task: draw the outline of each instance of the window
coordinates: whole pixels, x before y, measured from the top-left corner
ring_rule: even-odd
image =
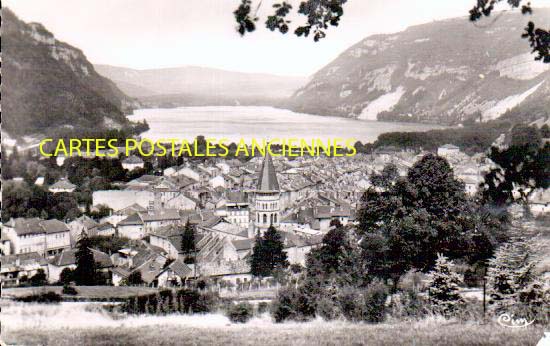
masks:
[[[273,224],[274,222],[274,216],[272,213],[270,216],[270,223]]]
[[[277,214],[274,214],[274,223],[275,223],[279,222],[277,220]]]
[[[263,214],[263,223],[266,224],[267,222],[267,215],[265,214]]]

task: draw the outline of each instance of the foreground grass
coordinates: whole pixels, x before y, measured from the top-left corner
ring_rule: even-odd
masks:
[[[505,328],[495,324],[484,325],[443,321],[400,322],[395,324],[387,323],[377,325],[357,324],[342,322],[332,322],[314,321],[306,323],[275,324],[269,323],[251,323],[243,325],[227,324],[223,326],[210,327],[157,325],[134,327],[119,327],[75,329],[54,329],[50,330],[41,328],[30,330],[24,329],[2,330],[2,340],[8,344],[29,345],[163,345],[458,345],[493,345],[497,346],[508,345],[536,345],[545,332],[542,327],[531,327],[516,329]]]

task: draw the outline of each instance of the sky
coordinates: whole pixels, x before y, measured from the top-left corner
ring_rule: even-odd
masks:
[[[139,69],[174,67],[192,65],[218,68],[235,71],[304,76],[310,75],[327,64],[350,46],[372,34],[398,32],[410,26],[447,18],[466,16],[476,0],[348,0],[340,26],[328,29],[328,37],[315,44],[312,39],[297,38],[292,34],[283,35],[269,31],[262,24],[267,14],[272,12],[271,5],[274,0],[264,0],[258,14],[263,19],[255,32],[242,37],[236,31],[232,12],[241,0],[4,0],[3,4],[13,10],[20,19],[29,22],[40,22],[59,39],[81,49],[92,63],[113,65]],[[550,7],[550,0],[532,0],[533,7]],[[291,18],[294,26],[305,20],[296,15]],[[299,0],[286,0],[297,9]],[[470,25],[465,17],[465,25]]]

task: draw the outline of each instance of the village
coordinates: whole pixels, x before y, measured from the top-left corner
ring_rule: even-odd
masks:
[[[372,184],[370,179],[391,164],[400,175],[406,175],[407,171],[425,152],[400,151],[392,147],[384,147],[370,154],[361,154],[351,157],[255,157],[247,161],[214,159],[197,162],[188,161],[162,170],[158,175],[141,175],[115,190],[93,191],[93,210],[104,209],[109,211],[108,215],[96,220],[86,214],[65,222],[56,219],[26,218],[12,218],[1,226],[1,287],[25,286],[39,271],[47,276],[44,284],[60,283],[63,270],[76,268],[75,246],[83,233],[90,237],[122,240],[123,244],[115,251],[104,252],[97,248],[91,248],[98,269],[103,275],[103,285],[129,285],[129,277],[139,272],[140,285],[154,287],[185,286],[200,279],[218,290],[251,290],[254,279],[250,271],[250,259],[256,236],[263,234],[269,226],[274,226],[281,234],[289,263],[304,268],[307,254],[322,241],[333,220],[337,220],[344,226],[353,226],[361,196]],[[437,148],[437,154],[447,159],[452,166],[456,177],[464,182],[466,192],[474,196],[485,174],[491,167],[491,162],[482,154],[470,156],[460,151],[457,146],[449,144]],[[549,198],[538,193],[531,198],[530,209],[535,216],[549,212]],[[195,230],[195,248],[191,257],[182,250],[182,236],[186,224]],[[76,186],[64,178],[48,187],[53,194],[73,194]],[[144,162],[139,156],[133,155],[122,160],[122,167],[129,171],[143,168]],[[64,158],[57,159],[58,166],[64,165]]]

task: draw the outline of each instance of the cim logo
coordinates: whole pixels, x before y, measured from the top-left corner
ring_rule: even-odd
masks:
[[[511,328],[524,328],[534,323],[535,320],[528,321],[527,319],[523,318],[515,318],[513,314],[511,315],[507,313],[504,313],[498,317],[497,322],[500,325],[504,327]]]

